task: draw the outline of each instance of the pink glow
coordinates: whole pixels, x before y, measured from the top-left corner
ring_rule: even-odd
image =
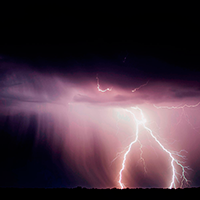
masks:
[[[137,124],[133,122],[132,117],[124,109],[137,106],[144,112],[146,121],[140,133],[139,141],[129,148],[130,153],[126,161],[126,168],[123,168],[123,184],[127,187],[168,187],[171,182],[172,173],[171,166],[175,160],[169,158],[169,153],[161,151],[161,146],[156,140],[158,139],[164,147],[174,152],[178,152],[184,149],[179,155],[188,157],[180,160],[186,162],[184,166],[189,166],[194,170],[198,170],[199,166],[195,164],[195,160],[200,156],[199,150],[200,129],[199,124],[200,120],[199,113],[200,109],[198,96],[190,96],[188,92],[194,92],[195,88],[183,87],[182,83],[158,81],[151,80],[143,87],[135,92],[130,92],[135,88],[139,88],[142,83],[138,78],[130,87],[121,87],[114,78],[103,82],[97,88],[97,82],[95,74],[69,74],[64,77],[56,75],[46,75],[37,73],[30,70],[17,70],[4,78],[4,82],[1,88],[1,113],[8,117],[22,112],[26,114],[27,120],[26,124],[31,113],[37,114],[38,123],[38,142],[42,137],[40,130],[46,134],[56,160],[57,152],[62,156],[64,165],[70,167],[72,171],[86,181],[93,187],[103,188],[112,187],[119,187],[119,172],[122,166],[125,151],[126,147],[137,138]],[[156,109],[165,106],[171,107],[176,106],[180,107],[184,105],[198,105],[196,106],[184,106],[185,115],[182,114],[182,109]],[[192,181],[194,177],[194,171],[187,170],[187,179]],[[137,110],[135,114],[138,120],[141,120],[141,115]],[[127,82],[126,77],[121,77],[121,81]],[[177,169],[177,173],[182,174],[181,169]],[[182,185],[175,180],[177,187]],[[52,118],[50,124],[48,117]],[[152,136],[151,131],[154,133],[155,137]],[[58,145],[61,139],[62,145]],[[107,88],[105,93],[103,88]],[[112,85],[112,91],[109,89]],[[192,84],[188,81],[188,85]],[[25,124],[23,128],[27,128]]]

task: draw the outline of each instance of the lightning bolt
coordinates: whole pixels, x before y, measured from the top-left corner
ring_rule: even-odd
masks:
[[[140,121],[136,116],[132,110],[128,109],[122,109],[125,111],[131,114],[136,125],[135,135],[135,139],[124,149],[127,149],[124,154],[122,163],[121,168],[119,172],[119,178],[118,182],[120,186],[121,189],[125,188],[125,186],[122,181],[123,176],[122,175],[125,168],[126,160],[129,153],[133,144],[134,144],[139,141],[140,147],[140,159],[142,160],[144,167],[145,172],[147,172],[145,162],[143,157],[142,156],[143,152],[142,149],[142,145],[138,138],[139,138],[139,127],[142,126],[150,135],[154,140],[160,147],[169,157],[171,161],[170,162],[172,173],[171,181],[169,185],[169,188],[176,188],[175,181],[179,182],[177,175],[179,175],[181,179],[181,188],[183,185],[185,181],[186,185],[189,182],[186,177],[186,169],[190,169],[189,166],[184,166],[182,165],[183,161],[180,161],[174,157],[177,156],[182,159],[186,158],[180,153],[186,150],[182,150],[178,152],[174,151],[170,151],[165,148],[158,139],[153,133],[153,132],[150,128],[145,125],[147,121],[143,112],[142,109],[137,106],[135,107],[131,107],[131,109],[139,111],[141,116],[141,117]],[[169,107],[165,106],[163,107],[153,106],[157,108],[178,109],[186,107],[194,107],[199,106],[200,102],[194,105],[189,105],[185,104],[184,106],[176,107]],[[108,88],[105,90],[101,90],[100,88],[98,76],[96,77],[97,81],[97,87],[98,91],[103,92],[110,91],[112,90]],[[142,87],[146,86],[147,85],[149,81],[147,81],[147,82],[139,87],[131,91],[134,92]],[[176,167],[182,168],[181,169],[181,174],[177,172],[177,168]]]
[[[128,149],[125,153],[123,157],[122,167],[121,168],[119,174],[119,180],[118,182],[122,190],[125,186],[122,182],[122,173],[125,167],[126,160],[127,156],[131,149],[132,145],[138,141],[139,133],[139,126],[141,125],[150,135],[161,148],[165,153],[167,153],[171,160],[172,175],[171,182],[169,188],[176,187],[175,184],[175,178],[179,183],[177,175],[178,174],[181,176],[181,187],[183,186],[184,182],[188,183],[188,181],[185,175],[185,169],[189,169],[189,167],[187,166],[183,166],[180,161],[173,156],[174,155],[179,156],[177,157],[185,158],[179,153],[185,150],[181,150],[180,152],[173,151],[173,153],[166,149],[156,137],[153,133],[153,131],[149,128],[146,125],[147,120],[145,118],[142,109],[138,107],[130,107],[135,110],[139,110],[142,118],[141,120],[138,120],[135,115],[131,110],[125,109],[125,111],[129,112],[133,117],[134,120],[136,124],[136,136],[134,140],[129,144]],[[178,173],[176,169],[175,166],[175,164],[181,168],[182,172],[181,174]]]
[[[172,107],[166,106],[156,106],[154,103],[153,105],[155,108],[160,109],[184,109],[185,107],[189,108],[193,108],[198,106],[200,103],[199,101],[197,104],[191,105],[184,104],[183,106],[170,106]]]
[[[149,83],[149,79],[145,84],[142,85],[137,88],[133,89],[132,92],[135,92],[141,88],[145,86]]]
[[[145,161],[142,155],[143,155],[143,151],[142,148],[143,146],[139,140],[138,141],[140,145],[140,160],[142,161],[144,169],[144,171],[147,175],[147,171]]]
[[[181,117],[180,118],[179,123],[178,121],[177,126],[181,121],[183,114],[185,117],[185,119],[187,122],[192,128],[193,129],[197,132],[199,132],[192,124],[190,121],[188,116],[185,111],[185,108],[194,108],[200,105],[200,102],[197,103],[192,105],[185,104],[182,106],[156,106],[154,103],[153,105],[155,108],[160,109],[166,109],[170,110],[175,109],[182,109]]]
[[[100,89],[100,87],[98,75],[96,76],[97,82],[97,88],[99,92],[103,92],[103,93],[107,91],[111,91],[112,89],[113,88],[108,88],[104,90]]]

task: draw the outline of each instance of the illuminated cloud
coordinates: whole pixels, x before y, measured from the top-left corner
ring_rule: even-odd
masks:
[[[188,152],[186,155],[188,159],[186,163],[196,170],[200,167],[193,164],[196,157],[199,156],[198,133],[199,129],[198,124],[200,120],[198,114],[199,108],[187,110],[184,116],[181,110],[177,112],[161,109],[156,109],[153,105],[165,105],[170,106],[174,105],[193,104],[199,102],[199,97],[200,93],[197,84],[189,80],[170,79],[139,77],[135,76],[131,77],[127,73],[106,75],[106,73],[99,73],[99,77],[101,89],[112,88],[113,91],[99,92],[97,86],[96,73],[90,72],[75,72],[62,75],[58,73],[41,73],[36,70],[32,69],[27,65],[22,66],[11,63],[4,63],[1,65],[0,94],[0,103],[1,115],[9,117],[11,126],[15,127],[17,123],[21,124],[22,133],[18,133],[20,138],[23,132],[27,134],[29,124],[32,113],[35,116],[36,122],[35,134],[37,135],[34,148],[37,149],[37,144],[43,140],[45,134],[46,145],[49,145],[52,150],[53,159],[56,159],[58,155],[54,152],[59,152],[63,164],[68,171],[62,173],[65,178],[70,170],[78,180],[73,186],[84,180],[82,184],[91,187],[119,187],[118,182],[118,176],[124,154],[120,154],[130,142],[130,138],[135,136],[135,125],[128,114],[124,113],[123,109],[135,106],[139,106],[143,109],[147,123],[155,133],[155,134],[169,150],[178,151],[182,149]],[[168,157],[160,151],[160,147],[156,145],[154,140],[143,130],[140,131],[139,140],[143,146],[142,149],[145,161],[147,174],[144,176],[144,167],[142,163],[138,161],[141,154],[140,144],[136,144],[132,146],[131,151],[127,158],[126,167],[123,172],[123,180],[125,185],[131,187],[168,187],[170,182],[171,172],[167,161]],[[18,119],[21,122],[15,122],[15,116],[20,114],[26,117]],[[192,133],[193,137],[188,144],[188,139]],[[190,173],[190,180],[195,176]],[[131,92],[136,88],[139,88],[135,92]],[[136,112],[137,118],[141,117]],[[139,87],[145,83],[145,87]]]

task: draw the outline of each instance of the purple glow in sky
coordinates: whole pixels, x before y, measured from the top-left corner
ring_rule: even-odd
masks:
[[[183,166],[188,166],[185,174],[191,186],[200,186],[200,181],[198,177],[200,166],[198,161],[200,149],[199,145],[200,137],[199,114],[200,106],[180,108],[184,105],[196,105],[200,100],[199,81],[194,78],[193,80],[184,78],[171,79],[162,75],[142,74],[133,67],[133,73],[120,73],[118,65],[102,59],[98,62],[90,64],[90,68],[86,70],[79,69],[79,63],[72,71],[68,70],[64,73],[60,73],[61,68],[49,72],[45,67],[42,71],[27,64],[20,64],[2,59],[0,67],[1,72],[0,83],[0,98],[1,128],[2,138],[1,151],[6,152],[4,156],[2,170],[7,170],[7,174],[11,172],[15,176],[10,185],[2,181],[0,185],[20,187],[26,184],[30,187],[39,187],[37,180],[29,175],[29,170],[45,178],[42,187],[72,187],[81,186],[102,188],[115,187],[120,188],[119,181],[119,172],[121,168],[126,147],[135,139],[137,126],[130,112],[125,112],[133,107],[139,107],[143,111],[146,120],[145,126],[149,128],[164,147],[171,152],[179,152],[182,157],[175,156]],[[144,127],[139,127],[139,142],[133,144],[126,158],[126,166],[123,171],[123,184],[127,187],[162,187],[166,188],[170,186],[172,174],[171,161],[169,155],[164,152],[159,145]],[[177,167],[177,177],[179,177],[175,182],[176,187],[181,187],[181,169]],[[141,121],[141,113],[135,109],[134,114],[137,119]],[[47,167],[49,161],[59,172],[59,176],[51,167]],[[155,65],[166,65],[159,61],[152,60]],[[135,58],[141,65],[145,66],[144,60]],[[18,154],[13,155],[13,150],[22,154],[21,158]],[[41,154],[48,151],[48,159]],[[168,109],[176,105],[179,109]],[[45,182],[48,176],[51,182]],[[42,170],[41,165],[47,166]],[[24,155],[24,150],[29,153]],[[55,178],[55,174],[61,178]],[[170,70],[174,67],[169,65]],[[24,177],[30,176],[28,180]],[[128,55],[125,60],[128,62]],[[188,186],[183,183],[183,187]]]
[[[140,187],[147,188],[160,187],[164,188],[179,187],[200,187],[200,113],[200,61],[198,17],[189,14],[173,16],[167,13],[163,16],[159,13],[130,11],[120,8],[105,11],[98,6],[81,6],[80,10],[77,5],[72,9],[70,5],[58,9],[50,3],[43,9],[41,5],[35,5],[27,6],[21,10],[16,7],[13,11],[9,10],[3,13],[0,35],[0,187],[73,188],[79,186],[90,188],[136,188]],[[183,169],[177,162],[186,168]]]

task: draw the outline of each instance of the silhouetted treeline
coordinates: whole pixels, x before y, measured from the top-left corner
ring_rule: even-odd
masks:
[[[88,195],[92,194],[96,195],[101,194],[109,194],[115,195],[115,194],[124,196],[124,195],[128,194],[133,195],[144,195],[148,194],[152,195],[157,194],[170,195],[181,194],[179,195],[185,194],[185,192],[193,194],[196,194],[193,192],[200,192],[200,187],[196,187],[180,189],[180,188],[175,189],[161,188],[127,188],[120,190],[122,189],[112,188],[106,188],[102,189],[96,188],[88,188],[77,186],[79,187],[73,188],[0,188],[0,192],[2,193],[11,194],[17,194],[15,193],[24,194],[42,194],[40,193],[50,194],[50,195],[54,193],[59,195],[63,194],[64,195],[70,194],[75,195],[87,194]]]
[[[176,190],[200,190],[200,187],[196,187],[184,188],[176,188],[178,189],[171,188],[173,189],[165,188],[126,188],[122,189],[116,188],[101,188],[103,189],[99,188],[87,188],[79,186],[75,187],[77,188],[54,188],[57,189],[61,189],[76,190],[117,190],[121,191],[132,190],[167,190],[171,191]]]

